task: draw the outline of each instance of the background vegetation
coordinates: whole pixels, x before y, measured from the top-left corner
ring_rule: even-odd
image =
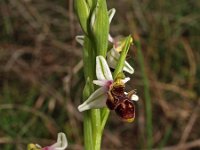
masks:
[[[43,145],[47,145],[54,142],[57,136],[57,132],[62,131],[66,133],[69,141],[69,149],[74,150],[83,150],[82,120],[83,115],[77,111],[77,106],[80,105],[83,86],[83,71],[81,63],[82,53],[81,47],[76,43],[75,36],[82,33],[73,9],[73,0],[1,0],[0,3],[0,150],[22,150],[26,149],[26,145],[31,142]],[[136,119],[132,124],[121,122],[116,115],[112,112],[106,127],[103,139],[102,150],[136,150],[145,149],[147,136],[146,129],[152,131],[153,150],[161,148],[169,150],[198,149],[200,146],[200,109],[200,48],[199,44],[200,34],[200,1],[196,0],[180,0],[176,1],[170,0],[166,1],[162,0],[118,0],[120,1],[108,0],[108,8],[116,8],[117,12],[111,25],[111,33],[113,36],[120,35],[126,36],[131,33],[136,39],[140,39],[142,50],[142,54],[139,54],[135,45],[130,49],[128,61],[135,67],[135,72],[132,76],[132,80],[127,84],[127,90],[136,89],[140,99],[136,106]],[[148,118],[145,113],[149,106],[146,103],[146,96],[151,100],[153,125],[151,129],[146,122]],[[144,57],[144,76],[141,66],[141,55]],[[146,75],[149,83],[149,89],[144,83]],[[150,96],[144,94],[144,89],[150,92]]]

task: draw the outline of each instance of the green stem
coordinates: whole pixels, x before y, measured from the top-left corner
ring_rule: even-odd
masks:
[[[152,148],[153,140],[152,138],[153,134],[152,116],[152,112],[151,99],[149,87],[149,83],[146,71],[145,72],[145,67],[144,60],[141,48],[141,45],[139,41],[135,41],[135,42],[137,49],[139,62],[142,74],[143,81],[144,87],[145,104],[146,114],[146,125],[147,141],[147,148],[150,149]]]
[[[89,137],[86,135],[85,138],[90,138],[90,142],[87,141],[89,140],[85,140],[85,146],[86,150],[88,147],[90,148],[91,146],[87,146],[91,144],[92,141],[93,149],[91,150],[100,150],[102,133],[101,126],[101,114],[100,109],[96,109],[92,110],[88,110],[89,114],[89,118],[86,118],[86,122],[91,123],[89,124],[91,125],[87,127],[88,124],[86,123],[84,124],[85,132],[84,130],[84,135],[87,134],[91,135],[90,134],[90,129],[86,129],[91,127],[92,129],[92,138],[91,136]],[[92,82],[95,78],[95,65],[96,53],[95,53],[93,41],[91,41],[92,38],[85,36],[84,45],[84,69],[85,77],[89,77],[90,79],[90,81],[88,87],[90,87],[90,91],[88,95],[88,98],[94,91],[94,86]],[[85,123],[85,119],[84,117],[84,121]],[[86,117],[88,117],[87,115]]]
[[[106,55],[108,44],[109,20],[108,16],[106,0],[75,0],[75,8],[82,28],[85,33],[84,44],[83,60],[84,62],[84,71],[85,79],[90,79],[86,86],[86,92],[89,88],[89,91],[84,98],[85,99],[89,97],[94,91],[94,87],[92,82],[95,78],[95,64],[96,55],[101,55],[105,57]],[[102,131],[101,126],[101,113],[102,113],[100,109],[96,109],[94,110],[88,110],[84,115],[84,135],[85,149],[88,150],[100,150],[101,144]],[[91,19],[92,15],[95,15],[93,19],[95,19],[93,23],[93,25],[91,28]]]
[[[94,87],[92,81],[94,80],[95,74],[95,53],[92,42],[87,36],[85,36],[84,41],[83,62],[84,60],[84,72],[86,83],[85,88],[83,94],[83,98],[86,99],[89,97],[94,90]],[[96,128],[94,127],[95,121],[95,112],[93,112],[90,110],[89,110],[84,113],[84,141],[85,149],[90,150],[94,150],[94,146],[95,144],[94,140],[96,135],[93,134]]]
[[[100,56],[106,57],[107,50],[108,46],[108,42],[109,26],[109,20],[108,16],[106,0],[99,0],[97,1],[98,5],[94,11],[96,13],[95,24],[94,22],[93,33],[94,41],[96,48],[96,56],[102,55]],[[93,128],[94,128],[93,132],[95,136],[94,137],[95,141],[94,145],[94,150],[100,150],[101,148],[101,141],[103,129],[102,126],[102,122],[103,120],[101,118],[103,111],[104,110],[98,109],[94,110],[93,111],[93,115],[92,119],[94,123],[93,124]],[[107,118],[105,121],[106,122]],[[94,1],[96,0],[92,0]],[[105,126],[105,123],[104,124]]]
[[[90,113],[91,112],[87,111],[85,112],[84,113],[84,121],[83,126],[84,124],[84,137],[85,149],[89,150],[93,150],[93,143],[91,139],[93,138],[92,135],[92,128],[91,124],[92,126],[91,120]]]
[[[94,150],[100,150],[101,143],[101,139],[102,133],[100,128],[101,122],[100,113],[100,109],[93,109],[95,110],[91,110],[92,125],[93,133],[93,140]]]

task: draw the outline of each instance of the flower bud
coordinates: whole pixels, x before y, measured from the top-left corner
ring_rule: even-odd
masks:
[[[89,16],[90,10],[88,5],[86,1],[84,0],[74,0],[74,4],[75,10],[79,20],[80,24],[82,28],[82,29],[85,33],[86,35],[88,32],[87,27]]]
[[[98,0],[97,3],[96,8],[95,8],[91,17],[91,21],[90,24],[92,33],[93,33],[96,46],[97,55],[103,55],[105,57],[106,55],[108,44],[109,25],[109,18],[107,9],[106,0]]]

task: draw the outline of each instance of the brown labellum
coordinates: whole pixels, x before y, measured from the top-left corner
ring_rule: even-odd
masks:
[[[110,110],[115,110],[116,114],[124,121],[131,122],[134,120],[135,116],[135,109],[133,101],[132,102],[131,97],[133,93],[132,91],[127,94],[127,95],[124,93],[125,85],[121,82],[118,81],[113,83],[109,91],[108,92],[108,98],[106,102],[107,106]]]
[[[124,100],[122,100],[124,101],[120,103],[115,110],[116,114],[122,118],[122,120],[129,122],[132,122],[134,120],[135,116],[135,110],[134,105],[132,101],[128,99]]]

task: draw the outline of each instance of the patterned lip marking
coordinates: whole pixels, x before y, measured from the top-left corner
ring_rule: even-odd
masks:
[[[106,102],[107,107],[111,110],[115,110],[116,114],[124,121],[128,122],[132,122],[134,120],[135,116],[135,107],[133,101],[131,100],[131,96],[134,94],[132,93],[125,94],[125,84],[123,82],[119,82],[119,78],[118,81],[113,82],[110,89],[107,94],[108,94],[108,98]]]

